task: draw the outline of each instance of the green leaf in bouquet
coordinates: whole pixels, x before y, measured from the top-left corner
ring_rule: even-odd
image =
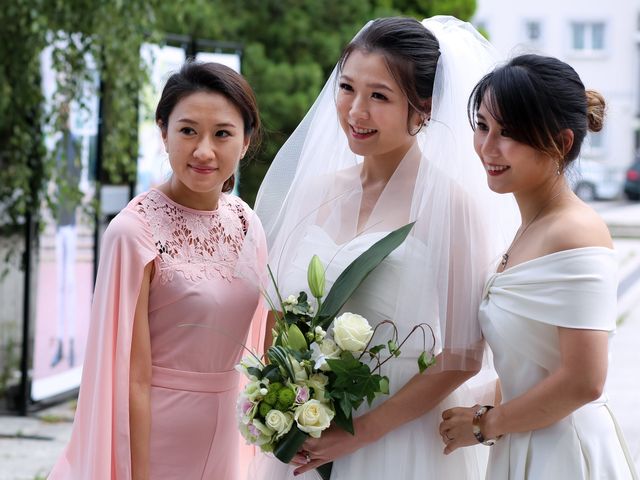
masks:
[[[273,453],[279,460],[285,463],[289,463],[300,449],[308,436],[309,435],[302,431],[294,424],[288,433],[284,435],[274,449]]]
[[[418,364],[420,373],[422,373],[428,368],[436,363],[435,355],[429,354],[429,359],[427,359],[427,352],[423,351],[418,358]]]
[[[352,415],[353,409],[350,407],[346,409],[348,413],[347,415],[338,400],[337,402],[340,408],[336,408],[336,413],[333,420],[339,427],[353,435],[355,433],[353,425],[353,420]],[[348,399],[347,401],[344,403],[348,403]]]
[[[370,407],[373,401],[381,392],[380,387],[381,389],[381,383],[383,380],[383,376],[377,375],[372,375],[368,382],[367,389],[365,393],[369,405]]]
[[[379,392],[383,394],[389,394],[389,381],[388,377],[384,376],[381,377],[379,384]]]
[[[376,346],[369,348],[368,353],[369,353],[372,358],[385,348],[385,345],[376,345]]]
[[[399,356],[401,352],[396,342],[392,339],[393,340],[389,340],[387,344],[389,352],[396,357],[398,357]]]
[[[333,319],[362,282],[383,260],[405,240],[413,226],[414,221],[390,233],[370,247],[351,263],[340,275],[336,280],[327,295],[318,312],[316,324],[320,325],[326,330],[330,325]]]
[[[293,367],[288,357],[288,353],[284,346],[272,346],[267,350],[267,355],[271,363],[279,366],[289,378],[291,381],[295,382],[295,374],[293,370]]]
[[[267,379],[271,382],[279,382],[282,380],[278,365],[274,364],[268,364],[262,371],[262,377]]]
[[[259,380],[261,380],[263,377],[263,371],[256,367],[249,367],[248,366],[247,371],[250,375],[254,376]]]
[[[288,329],[288,346],[296,350],[300,351],[307,350],[308,346],[305,338],[299,327],[295,324],[291,324]]]
[[[334,390],[331,394],[331,396],[334,401],[334,405],[340,407],[336,409],[336,414],[339,410],[346,418],[351,419],[353,411],[357,408],[356,405],[362,404],[362,399],[355,395],[344,390]]]
[[[330,480],[332,469],[333,462],[330,462],[317,467],[317,471],[323,480]]]
[[[284,319],[286,324],[289,325],[295,324],[299,321],[299,317],[295,313],[288,311],[284,314]]]
[[[349,352],[343,352],[340,359],[327,359],[327,362],[332,372],[335,376],[332,386],[331,396],[339,402],[343,402],[346,407],[346,401],[350,402],[350,410],[357,409],[366,398],[370,404],[380,390],[380,382],[381,376],[376,374],[372,374],[370,369],[367,365],[362,363]]]

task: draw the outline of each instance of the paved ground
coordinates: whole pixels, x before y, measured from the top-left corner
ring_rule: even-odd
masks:
[[[621,282],[619,292],[621,296],[619,300],[620,311],[618,332],[613,341],[613,353],[607,388],[612,408],[625,435],[636,466],[640,471],[640,383],[638,350],[640,343],[640,240],[616,239],[616,247],[620,261]],[[35,480],[44,478],[69,438],[73,413],[73,401],[46,410],[28,418],[5,416],[0,418],[0,480]],[[608,202],[594,205],[610,225],[640,225],[640,204],[620,204]]]

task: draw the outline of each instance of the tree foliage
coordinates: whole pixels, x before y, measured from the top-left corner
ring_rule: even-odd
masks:
[[[81,98],[80,92],[96,67],[103,82],[102,97],[104,108],[102,147],[104,156],[103,168],[111,180],[128,181],[134,172],[136,158],[137,92],[144,76],[138,52],[140,44],[154,32],[154,3],[140,0],[117,1],[79,0],[13,0],[0,10],[0,94],[0,222],[6,230],[15,230],[23,221],[25,213],[30,212],[36,220],[43,200],[54,206],[58,196],[65,188],[64,177],[55,167],[54,156],[60,152],[44,149],[44,132],[64,132],[67,127],[70,101]],[[46,109],[41,85],[40,56],[46,46],[52,46],[52,61],[58,84],[50,110]],[[52,179],[57,188],[51,191],[48,187]],[[89,65],[91,57],[96,65]],[[78,192],[64,192],[76,196]]]

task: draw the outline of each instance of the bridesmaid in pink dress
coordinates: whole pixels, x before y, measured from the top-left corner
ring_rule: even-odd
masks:
[[[188,63],[168,80],[155,113],[174,174],[166,183],[134,198],[109,226],[104,237],[92,310],[91,324],[76,417],[70,442],[48,478],[53,479],[93,480],[236,479],[240,478],[240,445],[235,418],[235,403],[239,378],[234,366],[243,354],[242,344],[260,345],[265,309],[260,293],[266,266],[266,244],[261,224],[251,208],[231,194],[236,167],[259,132],[260,124],[255,98],[249,85],[237,72],[216,63]]]

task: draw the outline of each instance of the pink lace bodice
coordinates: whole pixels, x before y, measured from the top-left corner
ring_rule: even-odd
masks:
[[[180,272],[187,280],[211,279],[218,276],[230,281],[234,276],[235,267],[247,233],[248,226],[246,212],[241,201],[233,196],[223,194],[220,198],[217,211],[201,211],[188,208],[174,202],[158,190],[153,189],[142,197],[136,207],[137,211],[148,221],[158,253],[156,261],[156,273],[163,285],[172,280],[175,272]]]

